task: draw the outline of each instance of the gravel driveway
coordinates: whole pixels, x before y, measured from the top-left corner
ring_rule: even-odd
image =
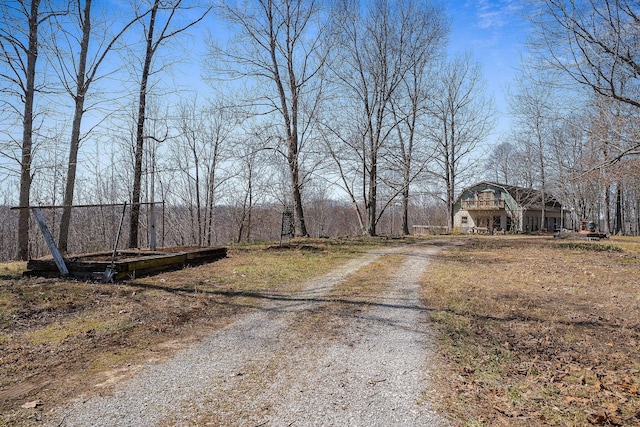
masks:
[[[118,385],[112,395],[92,397],[55,410],[49,416],[49,426],[147,426],[180,425],[241,426],[447,426],[447,422],[429,409],[429,402],[425,399],[433,342],[425,312],[418,298],[418,281],[436,247],[413,245],[371,252],[305,285],[301,292],[291,295],[268,295],[264,308],[239,319],[164,363],[146,365],[131,379]],[[352,275],[375,260],[391,254],[406,255],[392,281],[383,284],[380,294],[363,299],[328,297],[333,289]]]

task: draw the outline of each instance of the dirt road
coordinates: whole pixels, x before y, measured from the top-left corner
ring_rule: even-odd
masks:
[[[268,301],[261,309],[241,318],[166,362],[146,365],[130,380],[120,383],[112,394],[87,398],[55,410],[48,417],[48,426],[147,426],[170,425],[279,426],[443,426],[448,423],[429,409],[424,393],[427,388],[433,341],[427,322],[427,315],[418,298],[418,281],[436,248],[432,246],[414,245],[371,252],[305,285],[299,293],[286,295],[268,294],[257,296]],[[335,292],[342,282],[374,261],[403,255],[392,279],[379,284],[375,294],[354,296]]]

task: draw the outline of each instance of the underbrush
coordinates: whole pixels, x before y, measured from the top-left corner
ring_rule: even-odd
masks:
[[[610,244],[598,244],[586,242],[569,242],[558,244],[558,247],[563,248],[575,250],[581,250],[599,252],[622,252],[622,248],[616,245]]]

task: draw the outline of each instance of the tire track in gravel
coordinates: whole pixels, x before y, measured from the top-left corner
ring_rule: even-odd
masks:
[[[259,311],[243,317],[164,363],[143,368],[136,377],[120,385],[112,396],[98,396],[61,408],[51,425],[68,426],[125,426],[192,425],[257,426],[412,426],[416,425],[445,426],[447,422],[431,411],[423,396],[428,378],[429,356],[433,346],[426,322],[427,315],[419,300],[419,279],[436,248],[432,246],[413,245],[370,252],[305,285],[303,290],[292,295],[268,295],[270,301]],[[360,269],[389,254],[401,254],[405,257],[392,281],[382,284],[383,293],[364,302],[331,299],[330,292]]]

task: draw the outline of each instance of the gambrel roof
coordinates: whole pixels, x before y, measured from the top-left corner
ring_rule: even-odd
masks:
[[[496,183],[488,181],[483,181],[463,190],[456,200],[456,204],[459,204],[460,200],[478,192],[489,190],[502,190],[509,195],[520,208],[529,209],[541,209],[542,194],[541,191],[536,189]],[[545,197],[546,206],[551,207],[560,208],[562,204],[551,194],[546,192]]]

